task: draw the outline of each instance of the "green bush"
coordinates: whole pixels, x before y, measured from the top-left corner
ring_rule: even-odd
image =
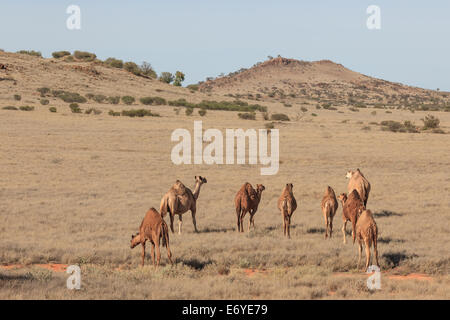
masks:
[[[167,102],[164,98],[158,97],[144,97],[140,99],[140,102],[145,105],[166,105],[167,103]]]
[[[106,96],[101,94],[96,94],[98,95],[94,95],[92,99],[98,103],[103,103],[107,98]]]
[[[108,65],[115,68],[123,68],[124,64],[122,60],[118,59],[116,59],[111,57],[107,59],[106,58],[105,63]]]
[[[162,72],[159,77],[159,80],[162,82],[169,84],[174,81],[174,77],[172,73],[168,72]]]
[[[102,113],[102,111],[98,109],[94,108],[90,108],[86,110],[85,109],[85,114],[89,114],[94,113],[92,114],[98,115]]]
[[[47,99],[40,99],[41,106],[42,105],[48,105],[49,104],[49,100]]]
[[[142,109],[136,109],[138,110],[133,109],[131,110],[123,110],[121,114],[122,116],[137,117],[142,117],[146,116],[159,117],[160,115],[156,113],[152,113],[150,110]]]
[[[276,113],[271,115],[271,120],[278,121],[290,121],[289,117],[285,114],[280,113]]]
[[[127,105],[130,105],[134,103],[135,102],[135,98],[131,96],[124,96],[121,98],[123,103]]]
[[[107,98],[109,103],[112,104],[118,104],[120,101],[120,96],[111,96]]]
[[[419,131],[413,123],[409,121],[404,121],[403,123],[396,121],[388,120],[386,121],[381,121],[380,126],[381,124],[381,130],[385,131],[398,132],[407,133],[405,132],[412,133],[418,133]]]
[[[155,79],[157,78],[157,74],[156,73],[152,67],[150,63],[144,61],[139,68],[141,74]]]
[[[304,112],[308,112],[308,109],[305,107],[301,107],[301,111]]]
[[[93,53],[82,51],[75,51],[73,55],[76,59],[84,61],[93,61],[96,59],[96,55]]]
[[[58,59],[66,56],[70,56],[71,54],[70,52],[66,51],[57,51],[52,53],[53,58],[54,58]]]
[[[72,103],[69,105],[69,109],[70,108],[72,113],[80,113],[83,111],[78,107],[80,106],[76,103]]]
[[[65,102],[70,103],[84,103],[88,100],[86,98],[77,93],[64,91],[62,90],[53,90],[52,93],[55,97],[57,97],[61,99]]]
[[[315,113],[311,113],[311,116],[315,117],[319,116]]]
[[[19,101],[21,100],[21,95],[17,94],[14,95],[14,100]]]
[[[193,108],[189,107],[187,109],[186,107],[185,113],[188,117],[189,116],[193,113]]]
[[[5,110],[18,110],[18,108],[14,106],[6,106],[1,109]]]
[[[50,112],[55,113],[57,112],[57,109],[54,107],[50,107],[49,110]]]
[[[210,110],[236,111],[245,112],[252,112],[256,111],[267,112],[267,107],[256,104],[254,105],[250,105],[246,102],[241,101],[237,100],[232,102],[228,101],[223,101],[219,102],[215,101],[207,101],[205,100],[199,103],[192,103],[188,102],[184,99],[180,99],[176,100],[167,102],[171,106],[181,106],[193,108],[198,108]]]
[[[202,115],[202,117],[206,115],[207,111],[206,109],[200,109],[198,112],[201,117]]]
[[[238,113],[238,117],[242,119],[249,120],[254,120],[256,119],[256,115],[253,111],[252,113]]]
[[[174,81],[173,85],[176,86],[181,86],[181,84],[185,79],[185,74],[180,71],[177,71],[175,75]]]
[[[32,106],[23,106],[19,107],[20,110],[25,111],[33,111],[34,109],[34,107]]]
[[[424,123],[423,130],[431,129],[435,129],[439,127],[440,123],[440,120],[436,117],[430,114],[429,114],[420,120]]]
[[[199,87],[199,85],[197,84],[193,84],[189,85],[185,88],[189,88],[187,89],[194,91],[198,91]]]
[[[108,113],[109,115],[114,116],[119,116],[122,114],[120,112],[116,112],[112,110],[111,109]]]
[[[135,75],[139,75],[141,74],[141,70],[140,69],[137,65],[136,63],[132,62],[126,62],[123,64],[123,68],[129,72],[133,73]]]
[[[25,54],[33,56],[42,57],[42,56],[41,52],[36,51],[32,50],[21,50],[16,52],[20,54]]]
[[[37,90],[40,94],[41,97],[46,97],[44,96],[50,92],[50,88],[46,87],[40,87],[42,88],[38,88]]]

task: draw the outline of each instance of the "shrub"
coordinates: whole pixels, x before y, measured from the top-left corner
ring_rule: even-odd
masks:
[[[177,71],[175,75],[174,81],[173,85],[176,86],[181,86],[181,84],[185,79],[185,74],[180,71]]]
[[[443,134],[447,133],[443,130],[439,128],[434,128],[436,129],[432,129],[432,133]]]
[[[165,83],[169,84],[174,81],[174,77],[172,73],[168,72],[162,72],[159,77],[159,80]]]
[[[107,98],[106,96],[101,94],[98,94],[93,96],[93,100],[99,103],[103,103]]]
[[[119,116],[122,114],[120,112],[116,112],[112,110],[111,109],[108,113],[109,115],[114,116]]]
[[[14,95],[14,100],[19,101],[21,100],[21,95],[17,94]]]
[[[389,120],[387,121],[383,121],[379,124],[383,127],[381,127],[381,130],[385,131],[398,132],[402,132],[417,133],[419,132],[415,126],[414,124],[409,121],[404,121],[403,123],[395,121]]]
[[[17,52],[17,53],[21,54],[25,54],[33,56],[42,57],[42,56],[41,52],[32,50],[21,50]]]
[[[66,56],[70,56],[71,54],[70,52],[66,51],[57,51],[52,53],[53,58],[54,58],[58,59]]]
[[[202,117],[206,115],[207,111],[206,109],[200,109],[198,112],[201,117],[202,115]]]
[[[5,110],[18,110],[18,108],[14,106],[6,106],[1,109]]]
[[[167,103],[168,102],[164,99],[160,97],[144,97],[140,99],[140,102],[145,105],[166,105]]]
[[[40,99],[41,106],[42,105],[48,105],[49,104],[49,100],[47,99]]]
[[[127,62],[123,64],[123,68],[129,72],[133,73],[135,75],[139,75],[141,74],[141,70],[140,69],[137,65],[136,63],[132,62]]]
[[[107,98],[109,103],[112,104],[118,104],[120,101],[120,96],[111,96]]]
[[[122,116],[137,117],[142,117],[146,116],[159,117],[160,115],[156,113],[152,113],[150,110],[142,109],[136,109],[138,110],[133,109],[131,110],[123,110],[121,114]]]
[[[301,107],[301,111],[304,112],[308,112],[308,109],[305,107]]]
[[[37,90],[40,94],[41,97],[46,97],[44,96],[50,92],[50,88],[46,87],[40,87],[42,88],[38,88]]]
[[[272,122],[268,123],[266,123],[265,126],[266,129],[273,129],[275,126],[276,125]]]
[[[283,103],[284,107],[292,107],[292,104],[284,103],[284,105]]]
[[[315,117],[319,116],[315,113],[311,113],[311,116]]]
[[[193,113],[193,108],[188,107],[187,109],[186,107],[185,113],[188,117],[189,116]]]
[[[55,97],[57,97],[61,99],[65,102],[70,103],[84,103],[88,100],[86,98],[77,93],[64,91],[62,90],[53,90],[52,93]]]
[[[122,60],[116,59],[111,57],[107,59],[106,58],[105,63],[108,65],[115,68],[123,68],[124,64]]]
[[[57,109],[54,107],[50,107],[49,110],[50,112],[55,113],[57,112]]]
[[[66,56],[64,59],[65,62],[74,62],[75,60],[73,56],[71,54],[70,56]]]
[[[141,75],[142,74],[149,77],[156,79],[157,78],[157,74],[156,73],[152,67],[150,63],[144,61],[139,68],[140,68]]]
[[[84,61],[93,61],[96,59],[96,55],[93,53],[82,51],[75,51],[73,55],[76,59]]]
[[[102,111],[98,109],[94,108],[90,108],[86,110],[85,113],[85,114],[89,114],[94,113],[96,115],[98,115],[102,113]]]
[[[122,102],[127,105],[130,105],[134,103],[135,102],[135,98],[131,96],[123,96],[122,98]]]
[[[359,109],[354,107],[350,107],[349,110],[355,112],[359,112]]]
[[[82,110],[80,109],[78,104],[76,103],[72,103],[69,105],[69,109],[70,108],[72,113],[81,113]]]
[[[20,110],[25,111],[33,111],[34,109],[34,107],[32,106],[23,106],[19,107]]]
[[[254,105],[249,105],[248,103],[241,101],[237,100],[232,102],[226,101],[216,102],[218,101],[207,101],[205,100],[197,104],[188,102],[184,99],[180,99],[173,101],[169,101],[168,104],[172,106],[181,106],[193,108],[201,108],[209,110],[219,110],[230,111],[251,112],[258,111],[265,112],[267,111],[267,107],[256,104]]]
[[[190,90],[194,91],[198,91],[199,87],[199,85],[197,84],[190,84],[192,85],[189,85],[186,87]]]
[[[371,129],[371,127],[369,126],[365,126],[361,128],[363,131],[370,131]]]
[[[271,115],[271,120],[282,121],[290,121],[289,117],[285,114],[280,113],[276,113]]]
[[[432,129],[438,128],[440,124],[440,120],[436,117],[430,114],[429,114],[420,120],[424,123],[423,130]]]
[[[242,119],[249,120],[254,120],[256,119],[256,115],[253,111],[252,113],[238,113],[238,117]]]

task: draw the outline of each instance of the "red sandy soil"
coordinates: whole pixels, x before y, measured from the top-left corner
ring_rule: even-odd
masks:
[[[244,269],[245,274],[249,277],[251,277],[258,273],[265,274],[269,272],[269,270],[263,269],[255,269],[251,268],[253,269]]]
[[[65,272],[68,266],[69,265],[63,264],[59,264],[51,263],[49,264],[38,264],[34,265],[36,266],[50,270],[56,272]],[[15,265],[2,265],[1,264],[0,269],[6,270],[10,270],[21,269],[26,267],[28,266],[17,264]]]

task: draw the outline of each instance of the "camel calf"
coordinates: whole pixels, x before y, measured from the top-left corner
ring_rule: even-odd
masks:
[[[293,194],[293,184],[288,182],[284,188],[278,200],[278,207],[281,212],[283,220],[284,236],[288,236],[290,239],[290,229],[291,217],[295,210],[296,210],[297,206],[296,200]]]
[[[356,237],[358,240],[359,245],[359,249],[358,270],[360,265],[361,260],[362,248],[363,242],[364,242],[366,258],[365,271],[369,267],[370,257],[370,247],[373,245],[374,254],[377,266],[379,267],[378,257],[377,244],[378,231],[376,223],[370,210],[364,210],[358,219],[356,226]]]
[[[164,221],[161,216],[155,208],[150,208],[146,214],[141,224],[139,229],[139,233],[131,236],[131,249],[140,244],[142,245],[142,252],[141,256],[142,260],[141,265],[144,266],[145,254],[145,244],[148,239],[152,245],[151,252],[152,257],[153,265],[155,265],[155,246],[157,254],[156,268],[160,263],[160,240],[162,237],[162,245],[167,247],[168,258],[171,263],[173,263],[171,257],[172,256],[169,245],[169,234],[167,225]]]
[[[333,219],[338,208],[338,202],[336,198],[334,190],[329,186],[328,186],[326,190],[321,203],[321,207],[323,214],[326,227],[325,238],[327,238],[329,233],[330,238],[332,237],[333,223]]]
[[[343,241],[346,245],[346,236],[345,231],[347,222],[351,220],[352,226],[352,230],[353,244],[355,241],[355,232],[357,220],[359,216],[365,208],[364,204],[356,190],[354,190],[349,194],[348,199],[346,194],[342,193],[339,197],[342,203],[343,213],[343,225],[342,229],[343,235]]]

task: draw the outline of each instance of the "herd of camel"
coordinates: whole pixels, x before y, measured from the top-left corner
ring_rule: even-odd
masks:
[[[139,232],[131,237],[131,249],[140,244],[142,248],[141,259],[141,265],[144,266],[145,254],[145,245],[147,240],[152,244],[151,253],[153,264],[157,267],[160,262],[160,239],[167,249],[168,259],[172,263],[169,241],[169,234],[168,227],[163,218],[169,213],[170,227],[174,233],[173,223],[175,215],[179,216],[178,233],[181,234],[182,224],[182,215],[190,210],[195,231],[198,232],[196,224],[196,204],[200,191],[201,186],[207,182],[206,178],[199,176],[195,176],[195,187],[193,192],[178,180],[162,198],[159,212],[154,208],[149,209],[140,225]],[[370,260],[370,249],[372,245],[377,266],[379,267],[377,245],[378,229],[371,211],[366,208],[371,186],[359,169],[355,171],[348,171],[346,176],[349,180],[348,189],[348,196],[345,192],[339,195],[343,210],[343,225],[342,229],[344,245],[346,241],[346,225],[349,220],[352,225],[352,233],[353,243],[358,239],[359,248],[358,269],[360,265],[363,243],[365,247],[366,262],[365,271],[368,267]],[[258,184],[255,190],[250,183],[245,182],[237,193],[234,199],[237,219],[237,232],[244,232],[243,220],[248,211],[250,217],[248,227],[248,232],[254,225],[254,217],[261,199],[262,193],[265,189],[264,185]],[[287,183],[282,192],[277,204],[282,216],[284,235],[290,238],[290,230],[291,218],[297,207],[296,200],[293,193],[293,183]],[[334,190],[328,185],[322,200],[321,207],[326,227],[325,238],[331,237],[333,229],[333,219],[338,208],[338,202]],[[156,250],[156,265],[155,262],[155,248]]]

